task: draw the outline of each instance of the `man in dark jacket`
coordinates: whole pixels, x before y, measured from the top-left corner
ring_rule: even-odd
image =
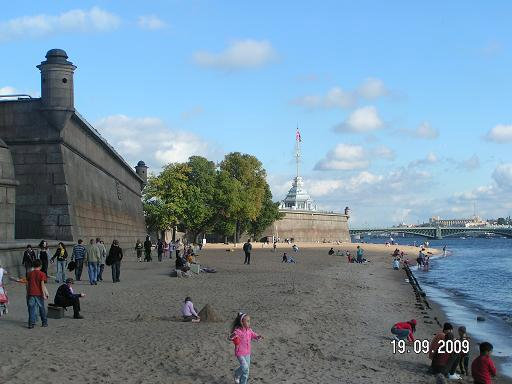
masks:
[[[252,246],[250,242],[250,239],[248,239],[246,243],[243,245],[243,249],[245,254],[245,257],[244,264],[250,264],[250,255],[252,248]]]
[[[162,239],[159,238],[157,242],[157,249],[158,261],[161,262],[162,260],[164,249],[164,244],[162,240]]]
[[[146,236],[146,239],[144,243],[145,258],[144,259],[145,262],[149,262],[152,261],[151,252],[152,248],[152,244],[149,236],[150,235]]]
[[[63,283],[58,289],[55,296],[54,303],[58,306],[62,307],[66,307],[73,306],[74,316],[72,316],[76,319],[83,319],[83,316],[80,315],[80,304],[79,297],[85,297],[85,294],[81,293],[74,293],[72,286],[75,281],[71,278],[67,278],[64,285]]]
[[[110,248],[108,258],[110,262],[106,264],[110,264],[112,269],[112,277],[113,283],[120,282],[120,269],[121,261],[123,257],[123,253],[118,241],[119,240],[114,240]]]

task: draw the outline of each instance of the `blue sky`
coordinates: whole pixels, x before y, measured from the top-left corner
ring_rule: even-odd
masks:
[[[308,191],[322,208],[340,211],[348,204],[353,210],[353,225],[411,223],[427,220],[429,216],[463,217],[472,216],[475,202],[480,215],[487,218],[511,215],[512,166],[509,153],[512,143],[511,78],[512,59],[509,20],[512,4],[504,1],[475,5],[460,1],[413,4],[409,2],[332,1],[314,2],[256,2],[162,1],[142,2],[108,1],[50,2],[29,1],[19,5],[4,4],[0,16],[0,47],[3,59],[0,69],[0,93],[15,91],[38,95],[40,83],[37,65],[50,48],[63,48],[78,67],[75,74],[75,107],[101,132],[131,164],[143,158],[155,172],[168,161],[183,161],[194,153],[217,159],[231,150],[252,153],[263,161],[276,200],[284,197],[294,173],[293,150],[297,122],[303,139],[302,171]]]

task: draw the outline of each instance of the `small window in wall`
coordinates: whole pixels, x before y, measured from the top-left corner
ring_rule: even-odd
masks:
[[[62,81],[63,83],[67,83],[67,79],[65,78],[63,78]]]

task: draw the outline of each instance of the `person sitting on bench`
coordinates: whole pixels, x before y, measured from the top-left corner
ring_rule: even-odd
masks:
[[[68,278],[58,289],[55,296],[54,302],[56,306],[64,307],[65,308],[69,306],[73,306],[74,316],[72,316],[76,319],[83,319],[83,316],[80,315],[80,303],[79,298],[87,296],[83,293],[74,293],[72,286],[74,282],[73,278]]]

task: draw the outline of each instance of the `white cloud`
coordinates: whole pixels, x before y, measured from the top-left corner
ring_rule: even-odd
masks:
[[[346,144],[338,144],[336,147],[328,152],[325,159],[320,160],[315,166],[314,170],[351,170],[367,168],[370,164],[369,160],[365,158],[365,152],[362,146]]]
[[[417,138],[424,139],[434,139],[438,138],[439,134],[438,130],[430,125],[428,122],[424,122],[418,126],[414,132],[414,136]]]
[[[137,23],[138,26],[143,29],[154,30],[163,29],[167,27],[167,23],[166,23],[158,17],[155,15],[143,15],[138,18]]]
[[[479,168],[480,166],[480,160],[478,156],[479,155],[473,154],[472,156],[467,159],[457,162],[457,167],[458,169],[462,169],[467,171],[471,171]]]
[[[336,126],[335,125],[335,130],[339,132],[366,133],[372,132],[377,130],[383,127],[383,123],[380,118],[378,114],[377,109],[373,106],[368,106],[359,108],[352,112],[344,122]]]
[[[200,115],[204,113],[204,109],[200,106],[195,106],[190,109],[181,113],[181,118],[185,120],[191,119]]]
[[[332,87],[326,94],[316,95],[305,95],[292,100],[292,104],[304,107],[310,109],[315,109],[320,108],[331,109],[335,108],[348,109],[352,108],[357,105],[358,98],[363,98],[373,100],[389,94],[382,80],[374,78],[368,78],[355,90],[345,90],[338,86]]]
[[[372,153],[374,156],[389,160],[393,160],[395,157],[395,152],[390,148],[386,146],[382,145],[374,149]]]
[[[433,152],[429,152],[426,156],[425,158],[420,159],[412,161],[408,164],[408,168],[413,168],[426,165],[431,165],[437,163],[439,160],[438,156],[434,153]]]
[[[208,142],[193,133],[181,131],[169,128],[163,120],[153,117],[145,117],[137,118],[124,115],[111,115],[97,121],[95,126],[107,140],[130,164],[135,163],[139,160],[144,160],[154,171],[171,162],[179,162],[186,161],[191,155],[201,155],[213,160],[220,157],[222,151],[214,144]]]
[[[318,108],[338,108],[345,109],[353,107],[356,103],[356,98],[354,94],[350,92],[345,91],[339,87],[332,87],[326,94],[321,96],[317,95],[309,95],[298,98],[292,101],[292,103],[301,106],[311,109]]]
[[[389,92],[386,88],[383,81],[379,79],[375,78],[367,78],[359,87],[357,91],[358,95],[367,99],[372,100],[389,94]]]
[[[28,37],[42,37],[60,33],[73,32],[81,32],[106,31],[118,28],[121,22],[120,17],[98,7],[94,7],[89,10],[76,9],[61,13],[57,15],[50,15],[42,14],[31,16],[25,16],[0,22],[0,42],[6,42]]]
[[[0,88],[0,95],[8,95],[20,93],[13,87],[9,86],[5,86]]]
[[[439,138],[439,132],[437,128],[432,127],[430,123],[425,121],[425,122],[421,123],[417,128],[413,129],[404,129],[398,130],[398,134],[404,135],[408,137],[416,139],[429,140],[433,140]]]
[[[250,39],[233,41],[224,51],[218,53],[214,53],[202,51],[196,52],[193,57],[195,63],[202,67],[213,68],[227,71],[231,71],[245,69],[249,69],[261,67],[275,59],[276,55],[275,51],[270,42],[264,40],[260,41]]]
[[[497,143],[506,143],[512,141],[512,124],[510,125],[498,124],[488,131],[485,137],[486,140],[491,141]]]
[[[497,166],[493,172],[492,176],[497,185],[502,188],[508,190],[512,189],[512,163],[505,163]]]

